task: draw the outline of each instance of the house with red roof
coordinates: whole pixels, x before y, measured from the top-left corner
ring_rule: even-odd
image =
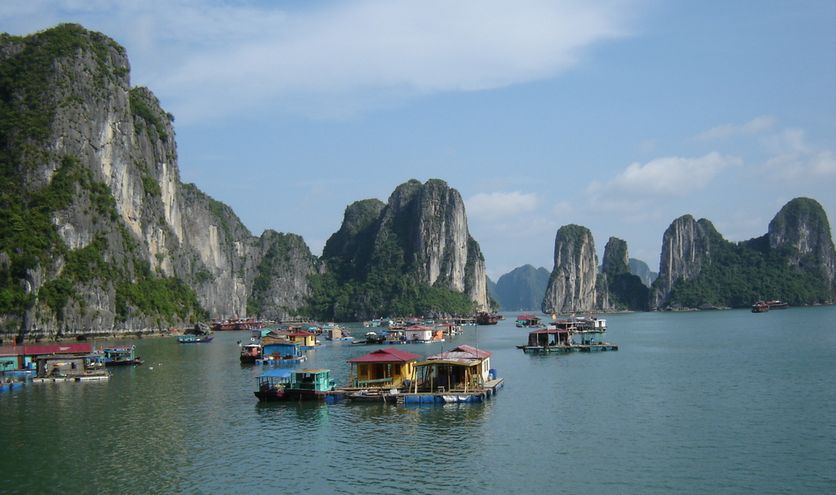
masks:
[[[421,356],[392,347],[379,349],[365,355],[351,359],[347,361],[351,366],[349,382],[353,388],[401,388],[406,380],[413,381],[415,377],[415,364]]]

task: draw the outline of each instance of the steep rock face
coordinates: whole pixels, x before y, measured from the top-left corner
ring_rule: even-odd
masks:
[[[478,245],[469,234],[463,201],[458,191],[449,187],[444,181],[432,179],[423,184],[413,179],[397,187],[389,199],[387,206],[383,211],[376,243],[385,241],[390,232],[395,234],[404,248],[407,264],[413,266],[419,282],[432,286],[437,286],[465,293],[475,302],[480,310],[487,310],[489,306],[484,258]]]
[[[280,320],[296,315],[297,310],[305,305],[306,298],[309,294],[308,283],[309,276],[314,272],[314,258],[301,236],[293,234],[283,234],[268,230],[260,237],[260,261],[247,305],[247,314],[269,319]]]
[[[702,218],[698,222],[690,215],[683,215],[674,221],[665,232],[663,236],[660,263],[659,275],[653,286],[653,296],[652,306],[656,308],[664,307],[667,302],[674,283],[679,280],[687,281],[696,278],[699,274],[704,264],[710,262],[712,241],[721,238],[711,222]]]
[[[786,204],[776,215],[768,226],[769,248],[787,253],[788,263],[794,267],[798,268],[806,264],[819,265],[829,280],[833,281],[836,277],[836,256],[829,223],[824,210],[818,202],[809,198],[795,198]]]
[[[554,261],[554,266],[542,304],[542,311],[546,313],[566,313],[592,311],[596,309],[596,282],[598,261],[593,238],[591,232],[585,227],[571,224],[561,227],[557,232],[555,240]]]
[[[415,179],[396,187],[385,204],[377,200],[366,200],[353,203],[346,209],[342,226],[326,243],[323,253],[325,272],[318,282],[312,301],[314,313],[326,318],[343,319],[363,319],[387,313],[401,314],[438,311],[461,311],[463,307],[472,305],[481,310],[487,310],[490,302],[484,261],[478,243],[469,235],[463,201],[458,192],[440,180],[430,180],[423,184]]]
[[[644,285],[639,277],[630,273],[627,242],[615,237],[610,237],[605,247],[601,273],[599,277],[599,308],[604,311],[625,310],[647,310],[648,288]]]
[[[643,285],[649,288],[658,276],[658,273],[651,271],[648,265],[643,261],[633,258],[629,258],[628,265],[630,273],[639,277]]]
[[[525,265],[514,269],[499,278],[496,285],[496,296],[501,309],[509,311],[519,311],[540,309],[550,277],[550,272],[544,268],[536,268],[531,265]]]
[[[605,246],[602,264],[602,273],[609,275],[616,275],[629,272],[628,262],[627,247],[626,241],[611,236]]]
[[[275,251],[272,233],[265,239],[254,238],[229,208],[203,194],[193,186],[180,184],[172,116],[161,109],[155,96],[146,88],[130,88],[128,59],[123,48],[109,38],[76,25],[63,25],[28,37],[0,36],[0,125],[3,189],[1,226],[28,225],[0,238],[0,259],[4,259],[0,332],[24,337],[154,329],[204,318],[247,314],[247,303],[267,254]],[[276,308],[298,308],[300,296],[308,291],[307,284],[294,275],[296,293],[268,298]],[[312,270],[314,265],[296,246],[291,257],[303,264],[289,269],[293,273]]]

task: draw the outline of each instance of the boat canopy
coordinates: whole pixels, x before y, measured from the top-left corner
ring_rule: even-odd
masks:
[[[290,369],[278,368],[272,368],[274,369],[269,369],[263,372],[260,376],[265,377],[271,377],[286,378],[290,377],[294,370]]]

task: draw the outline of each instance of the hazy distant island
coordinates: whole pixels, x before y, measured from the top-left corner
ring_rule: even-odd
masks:
[[[347,206],[341,228],[329,238],[321,257],[314,256],[300,235],[269,230],[254,236],[229,207],[180,180],[172,115],[163,110],[150,89],[130,86],[129,62],[124,48],[108,37],[71,23],[28,36],[0,35],[0,159],[2,166],[0,217],[0,337],[5,340],[80,336],[99,333],[146,332],[231,316],[282,319],[296,315],[333,320],[357,320],[375,316],[442,313],[462,314],[499,309],[533,309],[559,313],[724,307],[746,307],[759,298],[781,299],[793,305],[833,303],[836,260],[829,223],[821,206],[813,199],[797,197],[779,211],[762,237],[738,243],[726,241],[709,221],[685,215],[675,220],[662,236],[662,252],[657,278],[644,263],[629,259],[626,242],[611,236],[599,264],[590,230],[580,225],[565,225],[556,232],[552,270],[525,266],[499,278],[491,299],[485,261],[478,242],[470,235],[461,194],[442,180],[404,181],[385,201],[365,198]]]

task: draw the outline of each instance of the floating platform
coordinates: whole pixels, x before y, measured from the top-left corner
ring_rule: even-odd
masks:
[[[521,349],[526,353],[536,354],[557,353],[588,352],[619,351],[619,345],[608,343],[598,343],[596,344],[557,345],[549,346],[516,346]]]
[[[37,377],[32,379],[33,383],[73,382],[92,381],[100,381],[109,380],[110,376],[109,374],[104,374],[102,375],[89,375],[77,376],[55,377]]]

